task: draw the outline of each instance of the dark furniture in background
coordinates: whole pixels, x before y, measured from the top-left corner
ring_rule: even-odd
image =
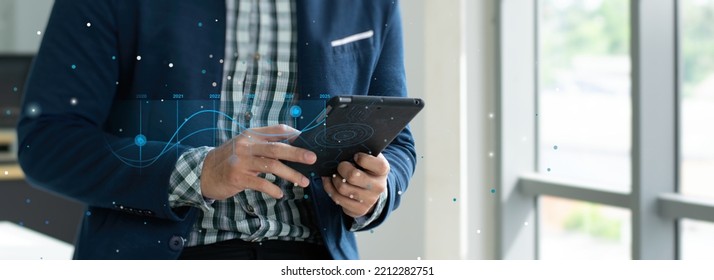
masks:
[[[7,54],[0,54],[0,221],[6,220],[73,244],[84,210],[84,206],[77,202],[31,187],[22,177],[16,162],[17,147],[15,133],[15,127],[18,120],[25,82],[32,63],[33,55]],[[9,170],[10,176],[4,173]]]

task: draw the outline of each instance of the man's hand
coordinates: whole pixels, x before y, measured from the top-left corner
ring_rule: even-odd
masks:
[[[292,138],[298,135],[298,131],[286,125],[273,126],[256,128],[247,130],[208,153],[204,161],[201,176],[201,191],[204,197],[212,199],[221,200],[231,197],[244,190],[251,189],[265,193],[277,199],[282,198],[283,193],[279,187],[264,179],[256,176],[262,173],[271,173],[302,187],[308,187],[310,180],[293,169],[286,166],[279,160],[284,160],[312,165],[317,159],[315,153],[277,141],[281,141]]]
[[[349,216],[354,218],[367,215],[372,212],[376,204],[381,193],[386,190],[387,182],[387,176],[391,167],[385,157],[381,153],[377,156],[373,156],[363,153],[359,153],[355,155],[355,162],[360,168],[349,162],[341,162],[338,166],[338,174],[335,174],[331,177],[323,177],[322,179],[325,190],[335,203],[341,206],[344,212]]]

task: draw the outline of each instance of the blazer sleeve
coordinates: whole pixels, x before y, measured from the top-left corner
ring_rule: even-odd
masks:
[[[168,201],[169,178],[177,159],[171,156],[158,157],[153,164],[139,168],[133,167],[121,161],[110,147],[126,147],[135,143],[133,138],[119,138],[103,130],[103,126],[109,116],[117,91],[119,78],[118,29],[113,0],[56,0],[43,39],[28,80],[23,105],[23,112],[18,126],[19,162],[29,182],[34,185],[95,207],[111,208],[139,215],[145,215],[177,221],[185,220],[192,211],[189,207],[171,210]],[[140,148],[147,154],[159,154],[168,143],[150,141]],[[173,147],[182,153],[190,147]]]
[[[383,43],[369,90],[369,95],[407,96],[406,78],[404,66],[402,32],[402,27],[398,1],[394,1],[389,12]],[[408,126],[382,151],[391,166],[387,181],[388,196],[386,204],[379,217],[367,226],[359,230],[363,231],[371,229],[382,223],[400,204],[401,195],[406,191],[411,177],[414,171],[416,163],[416,154],[414,140]]]

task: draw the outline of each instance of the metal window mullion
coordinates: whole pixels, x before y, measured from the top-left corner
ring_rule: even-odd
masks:
[[[676,259],[676,225],[674,220],[658,215],[658,196],[662,193],[670,193],[676,190],[676,76],[675,15],[675,0],[632,0],[631,5],[632,103],[633,124],[632,147],[632,188],[631,199],[632,221],[632,259]]]
[[[500,0],[498,15],[498,68],[499,66],[497,109],[497,149],[494,156],[497,163],[497,192],[499,200],[497,211],[497,259],[536,259],[536,227],[534,223],[536,215],[536,198],[518,190],[519,174],[535,172],[535,145],[531,142],[520,140],[524,137],[535,137],[535,95],[536,91],[535,56],[536,39],[533,24],[535,20],[535,1],[507,0]]]

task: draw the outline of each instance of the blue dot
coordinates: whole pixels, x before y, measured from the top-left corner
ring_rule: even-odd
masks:
[[[46,225],[48,225],[50,223],[49,220],[45,220],[44,223]]]
[[[87,216],[91,216],[92,215],[91,211],[86,211],[85,215]]]
[[[204,69],[202,69],[201,72],[202,74],[206,74],[206,70]]]
[[[140,134],[136,136],[134,140],[136,145],[140,147],[144,146],[145,145],[147,141],[146,137],[142,134]]]
[[[116,56],[112,56],[112,58],[111,56],[112,60],[116,60]]]
[[[493,188],[489,191],[493,194],[497,193],[496,192],[496,189],[494,188]]]
[[[21,221],[17,224],[22,227],[24,226],[24,222]]]
[[[311,172],[310,175],[311,177],[315,177],[315,173],[313,172]]]
[[[299,117],[301,115],[302,111],[301,107],[297,105],[293,105],[290,109],[290,115],[295,118]]]
[[[18,88],[17,87],[13,87],[13,92],[17,92],[18,90]]]
[[[72,64],[71,67],[72,69],[76,69],[77,68],[75,64]]]
[[[11,110],[7,109],[9,110],[6,110],[6,115],[9,116],[11,115]]]
[[[304,199],[308,199],[308,195],[306,193],[303,197]]]
[[[31,199],[27,198],[25,201],[26,204],[30,204],[31,203]]]
[[[202,27],[203,25],[203,23],[202,22],[198,22],[198,27]]]

